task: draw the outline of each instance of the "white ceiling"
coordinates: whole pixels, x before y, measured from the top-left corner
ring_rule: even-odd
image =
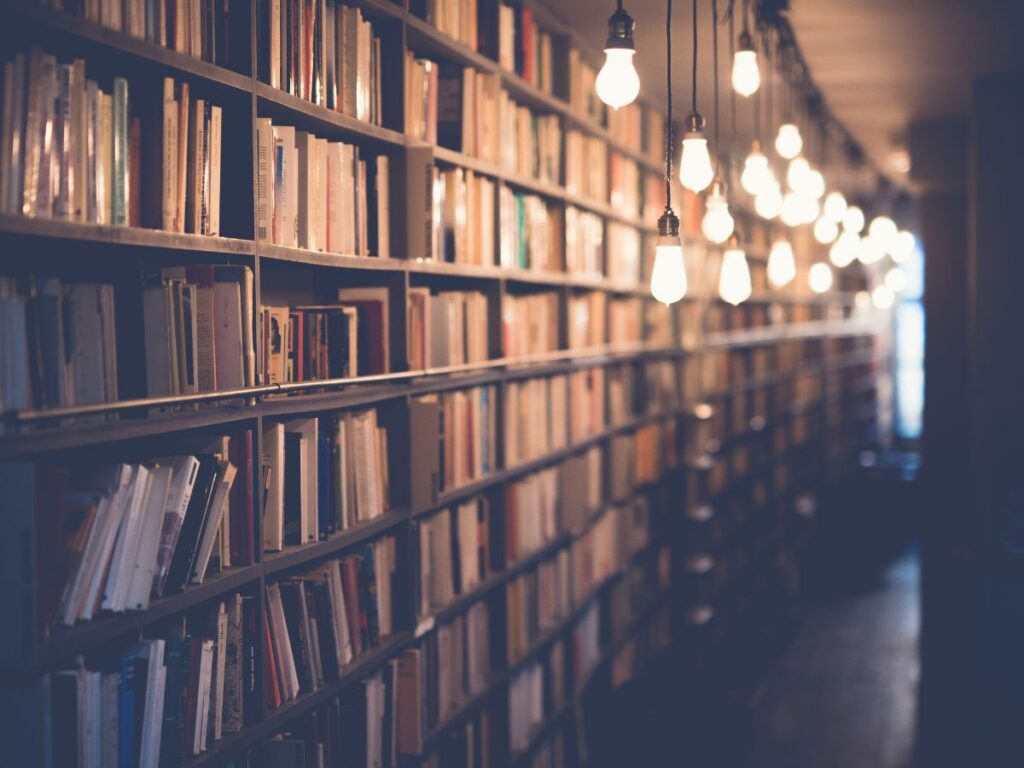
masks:
[[[1024,44],[1024,0],[790,0],[789,17],[799,46],[829,109],[863,148],[874,166],[899,184],[907,177],[895,170],[890,154],[900,145],[911,121],[939,117],[966,116],[972,78],[981,74],[1020,66]],[[665,96],[665,0],[625,0],[625,8],[636,21],[637,64],[646,94],[663,103]],[[690,0],[673,0],[673,90],[676,115],[681,118],[689,111],[691,98],[692,8]],[[614,9],[614,0],[546,0],[556,14],[569,22],[580,38],[599,51],[607,34],[607,18]],[[699,57],[698,107],[708,121],[709,137],[713,137],[711,0],[698,0]],[[753,135],[752,102],[738,97],[738,124],[744,149]],[[719,27],[720,77],[725,95],[729,76],[728,27]],[[727,94],[721,101],[722,142],[729,136],[729,100]],[[844,179],[863,189],[871,181],[863,175]],[[719,0],[720,14],[728,8],[729,0]],[[781,122],[781,106],[777,106],[775,123]],[[776,87],[777,103],[783,90]]]

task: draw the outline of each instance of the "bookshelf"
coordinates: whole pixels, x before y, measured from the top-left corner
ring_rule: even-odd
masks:
[[[540,4],[526,3],[541,34],[550,36],[552,66],[550,91],[499,64],[498,1],[479,0],[480,51],[436,29],[422,9],[381,0],[337,4],[358,9],[379,39],[380,124],[356,118],[272,86],[260,77],[262,2],[232,3],[228,28],[247,31],[224,67],[51,8],[16,2],[1,36],[11,52],[38,45],[62,61],[82,57],[89,77],[125,77],[134,95],[173,77],[224,108],[225,120],[220,236],[0,214],[0,277],[110,281],[117,297],[118,400],[11,409],[0,414],[0,462],[38,467],[95,466],[205,451],[197,447],[222,436],[252,436],[251,560],[151,600],[145,610],[104,611],[66,627],[41,629],[27,621],[28,641],[12,640],[0,659],[4,695],[29,702],[14,725],[35,736],[19,741],[25,765],[42,755],[43,681],[84,661],[90,671],[141,639],[161,638],[184,621],[198,638],[216,607],[241,594],[260,632],[271,623],[268,594],[276,585],[315,584],[319,570],[394,539],[391,628],[321,681],[274,702],[281,660],[259,638],[243,723],[175,762],[188,766],[244,764],[274,736],[303,732],[310,718],[380,735],[381,727],[402,731],[402,713],[386,706],[371,730],[366,698],[380,686],[397,700],[403,663],[430,665],[439,636],[485,605],[489,638],[486,675],[418,725],[414,749],[399,735],[342,757],[359,763],[375,749],[385,749],[384,765],[460,765],[467,752],[501,765],[585,764],[587,696],[620,685],[643,670],[674,667],[677,648],[695,665],[751,622],[750,604],[764,597],[757,574],[777,575],[769,557],[803,534],[789,529],[810,514],[816,489],[841,477],[872,438],[877,377],[885,355],[878,324],[854,311],[855,282],[827,296],[767,290],[758,249],[751,254],[758,292],[744,307],[726,308],[699,280],[683,304],[669,311],[651,302],[645,276],[656,229],[645,211],[649,177],[660,173],[659,116],[647,105],[635,118],[636,131],[588,116],[565,73],[592,58],[574,32]],[[140,317],[142,272],[205,265],[246,269],[251,273],[254,314],[241,320],[259,340],[261,307],[322,305],[350,287],[387,295],[384,370],[370,374],[270,380],[258,374],[243,386],[151,396],[141,361],[148,342]],[[256,121],[263,119],[344,144],[390,164],[390,257],[362,256],[275,243],[257,236],[260,165]],[[325,435],[332,419],[372,411],[386,432],[387,497],[379,512],[295,544],[261,546],[270,506],[260,473],[275,424]],[[558,171],[551,180],[405,133],[406,53],[490,75],[512,102],[558,127]],[[417,223],[410,201],[408,167],[425,159],[431,168],[473,173],[493,183],[493,252],[475,264],[406,258]],[[416,608],[420,530],[427,520],[475,501],[489,509],[487,571],[423,616]],[[470,291],[486,297],[484,359],[410,369],[410,295],[424,287],[432,295]],[[441,488],[422,457],[439,459],[439,411],[486,388],[487,463]],[[542,200],[551,218],[553,266],[501,262],[500,197],[505,190]],[[549,440],[513,463],[506,461],[509,389],[541,380],[564,391],[565,404],[548,418]],[[559,558],[576,569],[562,605],[534,627],[537,592],[523,609],[532,616],[525,649],[508,656],[510,584],[535,580]],[[511,491],[547,473],[555,476],[554,523],[541,542],[510,557]],[[502,315],[516,300],[544,296],[554,309],[554,348],[510,355]],[[602,144],[606,165],[603,193],[575,191],[566,181],[565,141],[571,131]],[[566,209],[596,216],[601,228],[597,270],[566,271]],[[510,691],[541,681],[543,705],[511,743]],[[641,247],[636,264],[609,276],[610,226],[634,234]],[[644,535],[634,550],[621,550],[609,533],[628,512],[637,509]],[[611,164],[622,163],[632,205],[612,205]],[[591,306],[583,335],[600,337],[572,346],[571,307]],[[24,529],[35,543],[44,535],[30,511]],[[594,499],[578,499],[581,477],[592,477]],[[11,544],[11,559],[33,570],[32,557]],[[579,475],[588,455],[597,455],[597,476]],[[268,363],[263,346],[253,342],[256,372]],[[524,394],[523,416],[537,408]]]

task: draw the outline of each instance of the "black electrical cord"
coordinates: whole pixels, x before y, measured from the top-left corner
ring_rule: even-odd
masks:
[[[672,101],[672,55],[671,34],[672,0],[667,0],[666,11],[666,26],[667,80],[666,103],[667,101],[665,133],[665,157],[666,161],[665,176],[666,211],[671,210],[671,172],[673,160],[672,132],[673,128]]]
[[[692,29],[693,45],[692,88],[692,112],[697,113],[697,71],[698,49],[697,8],[697,0],[693,0],[692,5],[692,15],[693,31]]]

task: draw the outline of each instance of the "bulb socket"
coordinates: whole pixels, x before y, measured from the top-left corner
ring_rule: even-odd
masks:
[[[749,51],[755,51],[753,39],[749,32],[743,30],[738,37],[738,52]]]
[[[680,221],[672,208],[667,206],[663,214],[658,220],[658,233],[659,237],[678,237],[680,230]]]
[[[633,35],[635,24],[633,18],[624,10],[620,8],[609,18],[608,25],[609,33],[604,50],[613,49],[635,50]]]
[[[692,112],[686,118],[684,122],[684,139],[704,138],[705,119],[697,112]]]

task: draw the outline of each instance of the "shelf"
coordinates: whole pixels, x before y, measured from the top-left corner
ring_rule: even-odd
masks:
[[[290,547],[280,552],[268,553],[264,554],[264,569],[267,577],[289,570],[298,568],[339,553],[392,530],[408,519],[408,511],[403,509],[395,509],[378,518],[358,524],[350,529],[336,534],[323,541],[304,545]]]

